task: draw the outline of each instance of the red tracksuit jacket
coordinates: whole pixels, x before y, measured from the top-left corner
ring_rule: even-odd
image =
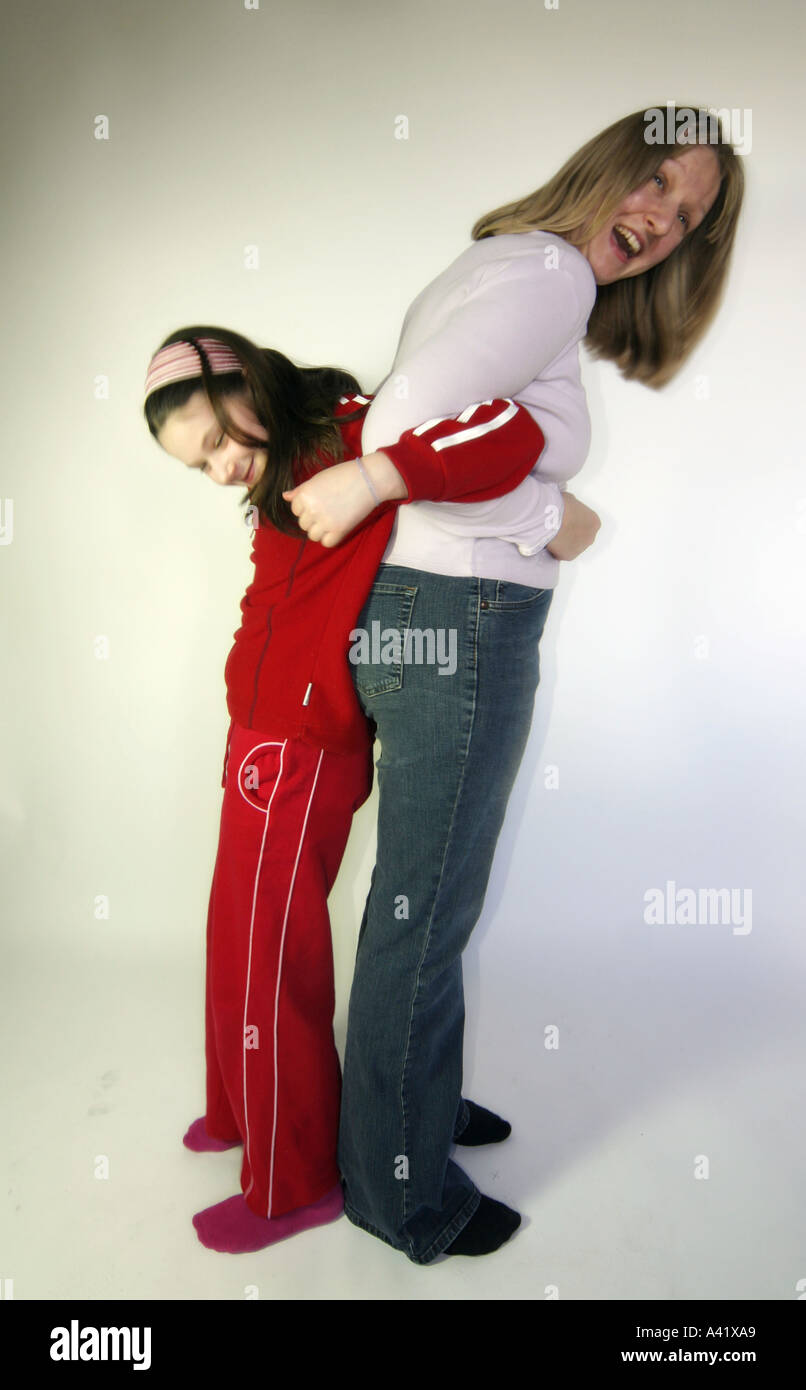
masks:
[[[503,495],[521,483],[534,466],[545,445],[543,433],[527,410],[510,399],[500,398],[471,405],[457,415],[436,418],[405,432],[397,443],[383,448],[407,483],[408,498],[382,504],[336,548],[326,548],[308,539],[284,535],[262,519],[253,533],[252,557],[256,573],[241,603],[242,621],[225,666],[228,711],[236,724],[281,738],[292,738],[331,752],[356,752],[367,744],[371,728],[356,696],[348,654],[350,635],[372,586],[393,525],[395,507],[416,500],[479,502]],[[345,460],[361,455],[362,418],[341,425]],[[371,402],[371,397],[356,395],[341,398],[333,413],[337,418]]]

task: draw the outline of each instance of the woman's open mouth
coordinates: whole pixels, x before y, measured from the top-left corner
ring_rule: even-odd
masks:
[[[627,262],[640,254],[643,248],[640,239],[631,229],[621,224],[615,224],[611,232],[611,242],[620,260]]]

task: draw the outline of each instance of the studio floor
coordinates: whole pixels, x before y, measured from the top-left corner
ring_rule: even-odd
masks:
[[[561,1079],[540,1081],[542,1058],[516,1065],[512,1030],[491,1028],[496,1012],[496,975],[485,981],[481,1038],[472,1034],[463,1093],[510,1118],[514,1132],[504,1144],[455,1152],[480,1189],[522,1212],[522,1227],[498,1253],[480,1258],[450,1258],[422,1268],[342,1218],[254,1254],[224,1255],[203,1248],[190,1221],[193,1213],[239,1191],[240,1150],[194,1155],[181,1142],[185,1128],[204,1108],[198,976],[175,959],[157,968],[74,965],[16,958],[6,972],[3,994],[4,1187],[0,1278],[13,1281],[13,1297],[22,1300],[117,1299],[241,1300],[248,1295],[266,1300],[625,1300],[792,1300],[806,1274],[806,1249],[800,1199],[804,1129],[802,1046],[781,1030],[772,1040],[696,1068],[681,1068],[675,1081],[633,1087],[634,1054],[623,1066],[617,1047],[601,1071],[565,1069]],[[592,1056],[596,1038],[573,1055]],[[648,1041],[645,1071],[654,1065]]]

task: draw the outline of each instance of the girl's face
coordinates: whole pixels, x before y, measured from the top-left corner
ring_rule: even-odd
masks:
[[[716,199],[720,183],[719,165],[715,152],[706,145],[695,145],[677,157],[664,159],[648,182],[628,195],[608,225],[579,248],[591,264],[597,284],[606,284],[642,273],[667,257],[705,217]]]
[[[252,486],[262,475],[268,463],[268,451],[240,444],[221,430],[205,391],[201,389],[192,395],[184,406],[175,410],[169,415],[157,437],[162,448],[192,469],[199,469],[221,486]],[[268,439],[266,431],[262,428],[243,397],[231,396],[226,399],[226,412],[237,427],[258,438]]]

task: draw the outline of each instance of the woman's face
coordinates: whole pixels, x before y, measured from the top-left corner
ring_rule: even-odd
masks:
[[[268,463],[267,451],[240,444],[221,430],[205,391],[201,389],[191,396],[185,405],[171,412],[157,436],[161,448],[191,468],[198,468],[218,484],[226,486],[252,486],[262,475]],[[262,428],[242,396],[226,397],[226,410],[233,423],[243,431],[259,438],[268,439],[266,431]]]
[[[719,165],[715,152],[706,145],[695,145],[677,157],[664,159],[657,172],[646,184],[627,195],[609,224],[579,248],[591,264],[597,284],[605,284],[640,274],[666,258],[699,225],[715,201],[720,185]]]

